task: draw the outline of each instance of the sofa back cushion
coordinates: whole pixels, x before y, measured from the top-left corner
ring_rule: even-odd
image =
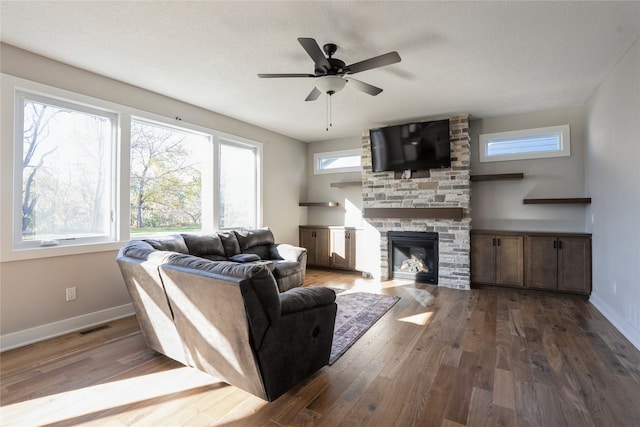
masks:
[[[240,247],[235,233],[231,229],[226,231],[217,231],[217,234],[221,240],[223,245],[226,257],[229,258],[235,255],[240,253]]]
[[[266,228],[262,229],[242,230],[235,230],[241,253],[256,254],[262,259],[271,259],[270,249],[274,245],[275,241],[273,234],[270,229]]]
[[[143,239],[143,241],[151,245],[155,249],[161,251],[168,251],[182,253],[186,254],[190,252],[183,238],[180,234],[171,234],[173,235],[163,236],[155,239],[151,238]]]
[[[188,249],[188,254],[204,258],[215,261],[226,260],[225,248],[219,235],[217,234],[202,235],[192,234],[182,234],[182,236]]]

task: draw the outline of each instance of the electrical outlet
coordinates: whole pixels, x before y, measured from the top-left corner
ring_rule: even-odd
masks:
[[[612,285],[612,288],[614,295],[617,293],[617,283],[614,281]]]
[[[66,288],[66,301],[69,301],[76,300],[77,296],[77,288],[75,287],[68,287],[70,288]]]

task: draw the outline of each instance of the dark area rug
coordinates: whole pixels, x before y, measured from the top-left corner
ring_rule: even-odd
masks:
[[[335,289],[337,296],[336,300],[337,306],[337,312],[332,346],[329,364],[330,366],[348,349],[375,323],[400,299],[400,297],[361,292],[344,292],[343,290]]]

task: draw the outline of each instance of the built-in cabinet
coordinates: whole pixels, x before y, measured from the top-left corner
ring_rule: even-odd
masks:
[[[307,248],[307,265],[353,271],[357,269],[356,263],[357,235],[357,229],[352,227],[330,226],[300,226],[299,230],[300,240],[300,246]]]
[[[524,258],[524,236],[516,234],[509,234],[479,233],[471,236],[471,261],[472,265],[471,276],[472,283],[485,284],[494,284],[520,287],[524,286],[524,270],[523,266]]]
[[[307,249],[307,265],[315,266],[328,267],[330,266],[330,229],[320,227],[314,228],[300,227],[299,232],[299,238],[300,246]]]
[[[526,287],[586,294],[591,293],[591,237],[570,235],[527,235],[525,239],[525,245],[527,256],[525,265]]]
[[[588,295],[591,293],[591,235],[583,233],[554,233],[499,231],[490,230],[471,230],[471,284],[486,285],[513,286],[522,288],[539,289]]]

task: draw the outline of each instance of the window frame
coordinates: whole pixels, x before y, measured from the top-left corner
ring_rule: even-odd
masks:
[[[567,157],[571,155],[570,146],[570,125],[554,126],[493,133],[479,134],[479,161],[484,163],[489,162],[551,158],[562,157]],[[489,148],[489,144],[493,141],[514,138],[545,136],[546,135],[554,135],[559,137],[559,150],[549,151],[523,152],[489,156]]]
[[[3,237],[0,241],[0,261],[14,261],[119,250],[122,244],[132,238],[129,227],[129,208],[131,141],[131,122],[133,118],[161,125],[210,135],[213,143],[212,167],[206,178],[211,180],[211,190],[203,191],[212,201],[207,208],[203,205],[202,233],[209,233],[215,231],[219,223],[219,217],[216,205],[219,200],[218,181],[218,149],[221,139],[256,148],[257,178],[256,226],[261,228],[263,219],[263,143],[184,121],[180,117],[171,118],[124,105],[111,102],[63,89],[58,88],[0,72],[0,117],[2,124],[0,128],[0,137],[2,141],[12,141],[0,145],[0,193],[7,197],[0,197],[0,233]],[[88,242],[69,241],[68,244],[50,247],[18,248],[14,247],[14,204],[16,199],[15,182],[15,176],[18,172],[15,165],[17,151],[15,117],[16,91],[31,93],[48,98],[66,101],[98,110],[105,110],[117,115],[118,119],[115,146],[116,155],[112,167],[115,171],[113,178],[115,183],[115,201],[113,207],[115,218],[114,241]],[[22,190],[21,185],[17,192],[18,206],[21,206]],[[22,159],[20,159],[19,175],[22,175]],[[134,238],[144,238],[148,236],[139,235]],[[19,141],[23,141],[21,134]]]
[[[362,169],[362,149],[351,149],[347,150],[314,153],[314,174],[330,174],[337,173],[360,172]],[[335,168],[328,168],[324,169],[320,167],[321,163],[324,159],[340,157],[347,157],[356,156],[356,155],[360,157],[360,165],[358,166]]]
[[[117,155],[119,121],[119,115],[112,111],[94,106],[56,97],[49,96],[29,90],[17,89],[14,96],[14,109],[15,113],[13,126],[14,130],[14,158],[13,169],[14,173],[13,200],[13,224],[12,245],[15,250],[25,250],[46,247],[72,246],[102,243],[109,243],[117,241],[117,216],[115,212],[117,204],[117,171],[116,166],[118,162]],[[111,124],[109,150],[109,197],[109,206],[104,209],[109,211],[110,220],[107,235],[99,234],[91,236],[72,236],[47,239],[24,240],[22,233],[22,190],[24,183],[23,177],[24,173],[23,162],[24,150],[24,103],[27,100],[33,101],[76,112],[108,118]]]

